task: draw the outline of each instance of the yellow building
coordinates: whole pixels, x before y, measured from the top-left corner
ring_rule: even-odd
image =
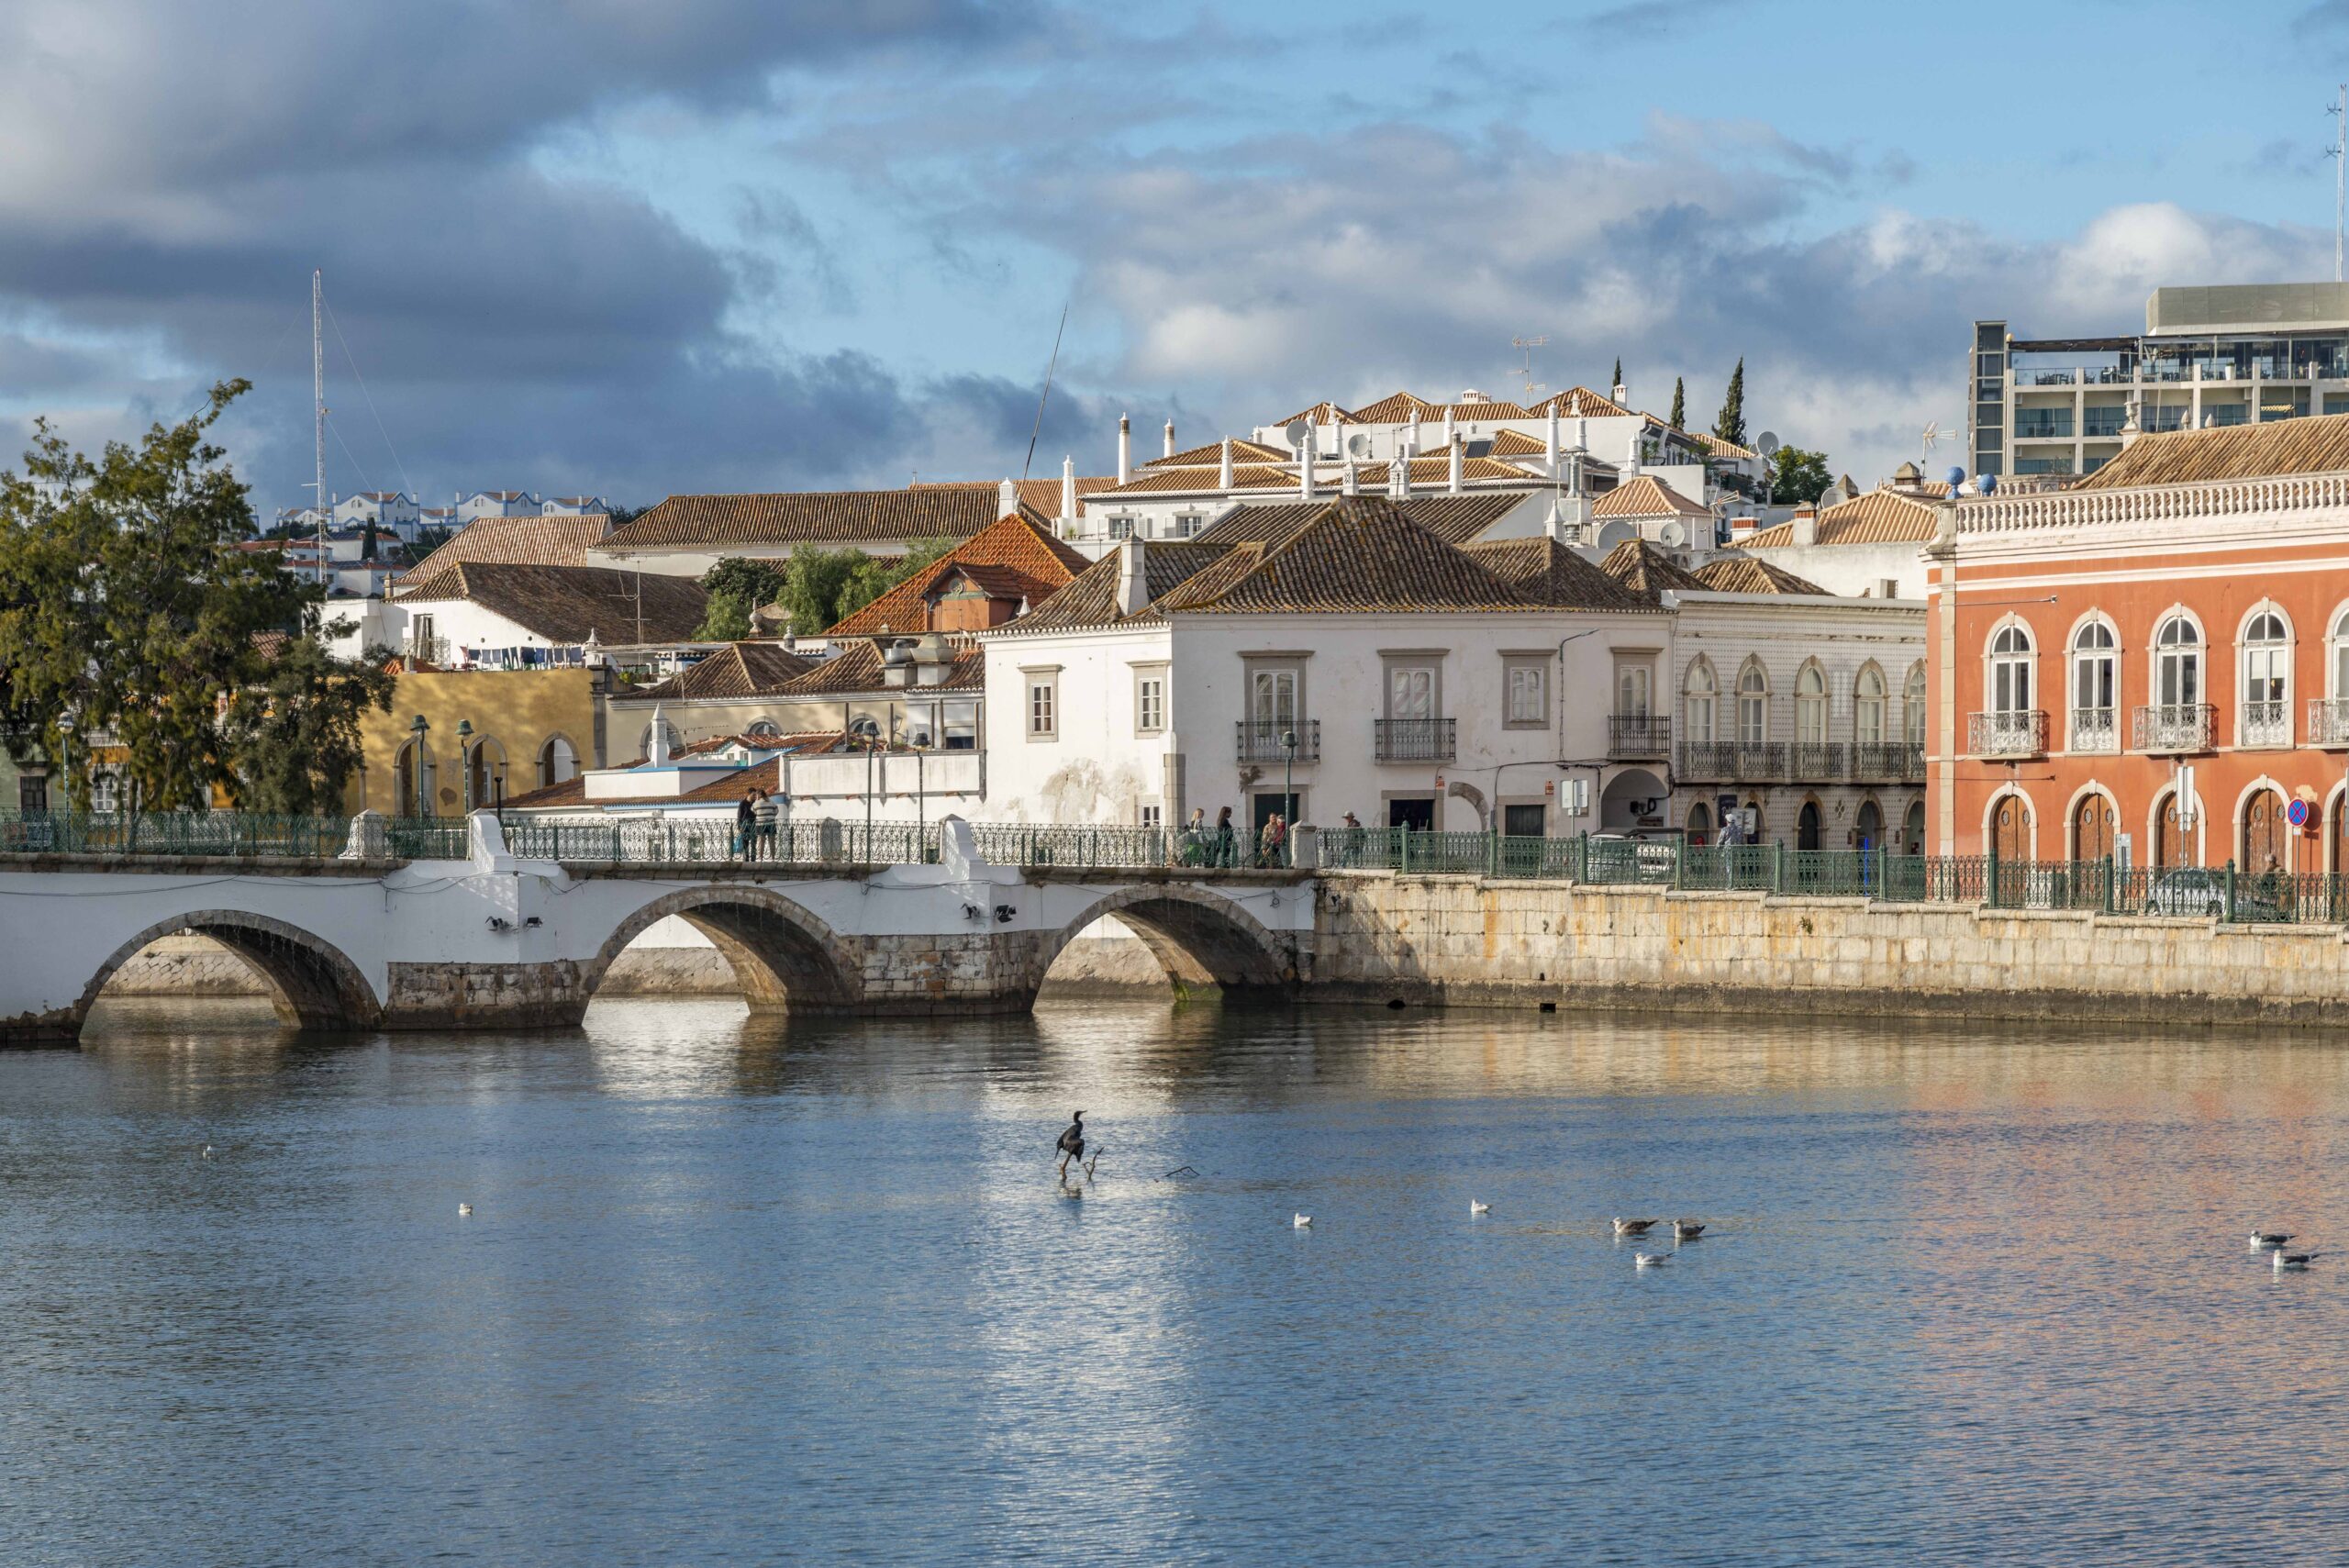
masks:
[[[610,673],[601,668],[563,667],[504,671],[428,671],[399,673],[390,714],[369,712],[362,727],[362,765],[346,792],[349,810],[373,809],[390,816],[457,816],[573,777],[581,770],[607,764],[605,706]]]

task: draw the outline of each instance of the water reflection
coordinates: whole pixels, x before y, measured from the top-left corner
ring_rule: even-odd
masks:
[[[0,1056],[0,1452],[17,1507],[0,1510],[0,1561],[991,1561],[1938,1562],[2321,1560],[2343,1527],[2344,1309],[2340,1270],[2278,1279],[2242,1245],[2254,1223],[2348,1240],[2349,1052],[2322,1038],[1683,1018],[1049,1006],[1031,1018],[790,1022],[721,1004],[600,1003],[577,1034],[307,1040],[224,1004],[109,1003],[86,1051]],[[1698,1214],[1716,1229],[1657,1273],[1635,1276],[1608,1216]],[[1082,1198],[1058,1191],[1050,1143],[1077,1106],[1106,1151]],[[2289,1497],[2290,1534],[2245,1526],[2244,1496]]]

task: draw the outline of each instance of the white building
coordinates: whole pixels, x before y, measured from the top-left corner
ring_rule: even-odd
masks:
[[[370,646],[381,646],[440,669],[509,669],[585,663],[602,650],[674,647],[690,642],[707,609],[707,595],[692,581],[598,568],[457,561],[389,599],[368,601],[354,618],[352,629],[336,642],[337,651],[351,656]]]
[[[1930,583],[1923,550],[1940,527],[1933,502],[1947,495],[1947,485],[1920,482],[1913,465],[1904,463],[1891,484],[1815,508],[1798,507],[1790,520],[1756,531],[1736,541],[1735,550],[1782,567],[1839,595],[1924,601],[1929,595]]]
[[[455,525],[460,526],[484,517],[542,514],[542,502],[533,493],[516,490],[493,490],[458,494],[453,507]]]
[[[390,534],[404,542],[413,542],[419,522],[419,507],[414,499],[397,492],[365,492],[335,500],[333,510],[333,527],[338,530],[361,530],[371,521],[379,534]]]

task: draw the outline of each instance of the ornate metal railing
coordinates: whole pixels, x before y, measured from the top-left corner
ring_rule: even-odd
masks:
[[[1375,719],[1375,758],[1382,762],[1453,762],[1456,755],[1456,720],[1449,718]]]
[[[2309,743],[2320,747],[2349,747],[2349,698],[2334,697],[2310,699],[2307,704],[2306,717]]]
[[[1924,775],[1923,746],[1901,741],[1863,741],[1853,744],[1849,777],[1855,782],[1922,782]]]
[[[2039,755],[2046,751],[2048,723],[2044,709],[1977,712],[1968,715],[1968,751],[1974,755],[1996,757]]]
[[[2068,714],[2067,750],[2074,752],[2102,753],[2116,752],[2120,750],[2116,711],[2111,706],[2099,707],[2073,707]]]
[[[2239,747],[2266,749],[2290,748],[2292,740],[2288,705],[2281,701],[2247,701],[2240,704],[2237,729],[2237,743]]]
[[[1300,762],[1317,761],[1321,753],[1319,720],[1236,720],[1236,742],[1238,761],[1244,762],[1282,762],[1291,757],[1285,738],[1294,733],[1297,742],[1294,760]]]
[[[1660,759],[1670,755],[1670,720],[1666,717],[1644,714],[1616,714],[1609,717],[1609,755],[1616,758],[1641,759]]]
[[[2142,705],[2133,710],[2132,750],[2163,753],[2191,753],[2208,751],[2211,747],[2214,729],[2215,707],[2209,704]]]
[[[1676,770],[1684,779],[1699,781],[1765,782],[1785,778],[1787,769],[1787,748],[1781,742],[1706,741],[1682,744]]]

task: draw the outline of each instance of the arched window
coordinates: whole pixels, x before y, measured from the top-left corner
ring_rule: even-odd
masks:
[[[2243,671],[2238,743],[2243,746],[2288,746],[2291,742],[2288,700],[2288,684],[2292,653],[2289,631],[2282,617],[2271,609],[2254,614],[2245,627],[2242,645]]]
[[[465,810],[470,811],[502,806],[505,785],[506,758],[502,744],[494,739],[484,737],[473,741],[467,754]]]
[[[2032,709],[2032,681],[2034,652],[2027,628],[2019,624],[2009,624],[1995,633],[1990,648],[1990,679],[1991,712],[2001,715],[2018,715]]]
[[[2328,690],[2325,701],[2310,704],[2310,744],[2333,745],[2349,740],[2349,608],[2345,608],[2332,620],[2328,638],[2327,674]]]
[[[1904,739],[1909,747],[1921,750],[1925,743],[1928,714],[1926,670],[1922,662],[1912,665],[1905,681],[1903,705]]]
[[[2076,751],[2111,751],[2118,746],[2114,719],[2117,692],[2117,641],[2110,627],[2099,619],[2083,624],[2075,635],[2072,652],[2073,673],[2069,722],[2069,749]]]
[[[674,724],[663,718],[660,723],[668,751],[673,756],[682,750],[683,744],[681,734]],[[648,722],[641,732],[639,743],[639,756],[650,759],[654,733],[653,725]]]
[[[781,733],[779,726],[772,719],[761,718],[751,722],[743,732],[748,737],[763,740],[779,737]]]
[[[2331,696],[2335,699],[2349,698],[2349,608],[2344,608],[2332,624],[2330,639]]]
[[[1808,663],[1800,670],[1798,676],[1795,701],[1798,742],[1808,745],[1820,745],[1825,743],[1827,728],[1827,695],[1825,677],[1817,663]]]
[[[540,750],[539,760],[539,783],[540,787],[547,787],[569,781],[577,775],[576,752],[566,738],[557,736],[547,740]]]
[[[429,753],[417,740],[409,740],[396,754],[395,767],[395,809],[397,816],[408,817],[436,816],[434,806],[434,764]]]
[[[2201,652],[2199,633],[2191,621],[2181,616],[2174,616],[2163,623],[2155,638],[2155,692],[2157,705],[2165,708],[2189,706],[2201,703]]]
[[[1766,674],[1758,663],[1749,662],[1741,672],[1738,682],[1736,703],[1739,744],[1759,745],[1766,741],[1768,689]]]
[[[1686,715],[1687,739],[1696,744],[1710,743],[1716,740],[1716,678],[1709,663],[1699,658],[1688,666],[1686,685]]]
[[[1863,746],[1881,745],[1886,740],[1886,687],[1881,672],[1872,663],[1862,669],[1854,684],[1854,739]]]

